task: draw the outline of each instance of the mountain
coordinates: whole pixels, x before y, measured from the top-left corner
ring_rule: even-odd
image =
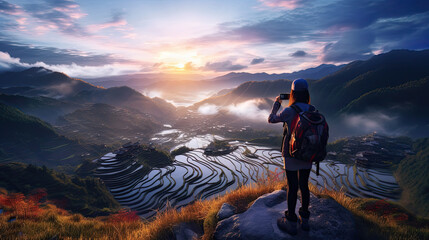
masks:
[[[73,212],[77,212],[89,216],[94,216],[105,215],[120,209],[119,203],[115,200],[106,187],[99,179],[91,177],[82,178],[75,176],[71,176],[60,173],[50,169],[19,163],[0,164],[0,188],[4,188],[9,192],[19,192],[27,195],[32,193],[35,189],[44,189],[47,195],[47,199],[57,205]]]
[[[428,173],[429,169],[428,161],[429,157],[429,138],[423,138],[415,141],[413,145],[413,151],[417,153],[414,155],[409,155],[400,162],[396,171],[396,175],[399,183],[403,191],[400,202],[417,215],[429,217],[429,177]]]
[[[150,116],[141,113],[137,111],[114,107],[106,104],[96,103],[98,104],[92,104],[61,117],[58,122],[58,131],[69,137],[79,139],[86,142],[101,144],[111,144],[117,142],[125,142],[144,139],[147,138],[156,131],[161,129],[162,127],[159,123],[155,123]]]
[[[61,168],[66,171],[71,171],[80,163],[83,157],[94,158],[107,151],[106,147],[94,145],[82,145],[77,141],[73,141],[65,137],[58,134],[51,125],[37,118],[25,114],[15,108],[0,103],[0,155],[1,163],[15,161],[41,166],[44,165],[54,168]]]
[[[225,75],[210,79],[202,80],[183,79],[179,78],[175,79],[162,79],[143,86],[141,85],[131,85],[141,91],[160,95],[164,98],[174,101],[177,105],[189,105],[215,94],[223,89],[236,87],[241,84],[248,81],[259,81],[285,79],[292,80],[298,78],[303,78],[318,79],[334,72],[341,68],[341,66],[323,64],[319,66],[291,73],[274,74],[260,73],[232,72]],[[126,86],[129,83],[125,83]]]
[[[384,54],[377,55],[365,61],[356,61],[348,64],[338,71],[315,82],[311,87],[313,89],[312,94],[312,100],[317,103],[318,107],[325,112],[334,113],[338,112],[345,108],[355,100],[373,91],[383,91],[382,89],[407,87],[407,83],[423,79],[429,75],[429,50],[418,51],[404,50],[394,50]],[[376,107],[380,101],[399,101],[395,99],[383,99],[379,97],[367,108]],[[402,96],[404,103],[409,102],[406,96]],[[423,98],[419,100],[424,102],[429,98]]]
[[[145,96],[133,89],[125,86],[121,87],[114,87],[106,89],[95,89],[82,91],[67,99],[69,101],[70,101],[82,104],[87,103],[101,103],[108,104],[113,106],[131,109],[142,113],[146,113],[151,115],[161,122],[170,121],[174,119],[177,111],[173,105],[160,98],[150,98]]]
[[[104,103],[118,107],[130,108],[138,111],[142,113],[149,113],[161,121],[166,121],[174,118],[175,114],[175,107],[161,99],[151,99],[128,87],[116,87],[105,89],[91,84],[82,80],[69,77],[63,73],[55,72],[49,70],[41,67],[34,67],[22,71],[0,73],[0,93],[11,95],[17,95],[27,97],[27,98],[19,97],[3,96],[3,103],[20,108],[24,112],[37,116],[54,123],[57,117],[71,112],[81,105],[89,103]],[[51,111],[51,114],[44,116],[45,111]]]
[[[9,95],[0,93],[0,103],[2,103],[14,107],[18,109],[26,114],[34,116],[39,118],[52,124],[56,123],[58,117],[74,111],[83,106],[80,104],[69,102],[58,99],[50,98],[41,96],[33,97],[28,97],[17,95]]]
[[[220,106],[227,106],[227,105],[240,103],[245,101],[257,98],[270,98],[271,100],[268,105],[270,107],[275,97],[279,95],[279,93],[286,93],[290,92],[291,80],[277,80],[275,81],[252,81],[246,82],[231,90],[227,93],[223,95],[216,95],[212,97],[208,98],[193,105],[194,107],[198,107],[204,104],[214,104]]]
[[[128,86],[132,88],[139,89],[153,83],[161,81],[193,81],[200,80],[204,79],[204,76],[196,74],[178,74],[156,73],[147,73],[145,74],[130,74],[124,75],[103,77],[97,78],[91,78],[85,79],[85,81],[105,87],[105,88],[123,86]]]
[[[424,137],[429,135],[429,108],[427,104],[429,100],[429,56],[429,50],[416,51],[404,50],[395,50],[384,54],[377,55],[365,61],[355,61],[344,66],[339,70],[319,80],[308,80],[311,97],[311,103],[317,107],[327,118],[332,126],[332,136],[343,136],[368,133],[375,131],[391,135],[407,135],[415,137]],[[272,102],[279,93],[286,93],[290,91],[290,81],[284,80],[275,81],[253,81],[244,83],[231,90],[227,94],[214,96],[197,103],[193,107],[198,107],[206,103],[221,106],[246,101],[257,98],[265,98],[264,103],[257,106],[261,110],[270,110]]]
[[[319,79],[324,77],[337,71],[343,67],[344,65],[323,64],[316,67],[298,71],[290,73],[272,74],[268,74],[264,72],[263,73],[259,73],[233,72],[227,74],[210,80],[215,81],[219,83],[229,83],[238,84],[249,81],[254,81],[273,80],[284,79],[293,80],[297,78],[314,79]]]
[[[71,78],[63,73],[56,72],[40,67],[34,67],[22,71],[14,72],[5,72],[0,74],[0,92],[9,91],[4,93],[28,96],[44,96],[58,98],[72,95],[80,91],[97,89],[97,87],[79,79]]]

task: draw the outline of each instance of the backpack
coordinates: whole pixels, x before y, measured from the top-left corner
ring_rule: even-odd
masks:
[[[290,134],[287,134],[287,126],[285,126],[283,141],[287,141],[288,145],[288,152],[291,157],[308,162],[315,162],[317,167],[316,170],[317,177],[319,174],[319,162],[323,160],[326,156],[326,147],[329,136],[329,128],[324,116],[317,111],[314,106],[310,106],[309,111],[303,111],[296,105],[290,105],[297,113],[292,121],[290,128]]]

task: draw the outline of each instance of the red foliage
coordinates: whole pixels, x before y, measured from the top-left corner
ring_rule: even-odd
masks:
[[[8,214],[16,216],[20,218],[34,218],[40,215],[42,211],[40,207],[40,200],[46,195],[46,191],[42,189],[37,189],[34,194],[31,194],[27,196],[21,193],[16,193],[0,194],[0,205],[4,207]]]
[[[132,211],[124,209],[123,209],[118,212],[118,213],[110,215],[108,218],[108,222],[117,223],[124,223],[124,222],[128,223],[135,222],[140,220],[140,217],[138,216],[136,211]]]
[[[371,212],[379,216],[387,218],[390,216],[393,216],[393,219],[397,221],[404,221],[408,220],[409,216],[405,213],[403,213],[401,209],[389,203],[386,200],[382,199],[377,201],[369,203],[364,207],[364,210]]]

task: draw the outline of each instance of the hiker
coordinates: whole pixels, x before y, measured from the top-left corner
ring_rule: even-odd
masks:
[[[309,207],[310,195],[308,183],[310,172],[311,172],[313,155],[311,161],[305,161],[291,157],[289,145],[293,128],[298,118],[297,114],[303,112],[313,113],[318,114],[314,106],[310,105],[310,95],[308,89],[308,84],[306,80],[302,79],[297,79],[292,82],[290,96],[282,97],[284,99],[289,98],[289,105],[281,113],[277,114],[282,102],[281,96],[277,96],[267,122],[272,123],[284,122],[284,136],[282,146],[282,152],[288,185],[287,196],[287,200],[288,208],[285,212],[285,216],[277,220],[278,227],[292,235],[297,234],[297,222],[299,220],[302,230],[309,231],[309,215],[310,217]],[[298,186],[301,191],[301,203],[302,207],[299,208],[299,219],[295,214]]]

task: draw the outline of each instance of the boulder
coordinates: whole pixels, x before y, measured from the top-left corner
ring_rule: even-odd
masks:
[[[176,240],[188,240],[197,239],[203,235],[203,230],[198,224],[194,223],[181,223],[173,227],[173,233],[175,237]]]
[[[223,204],[220,209],[218,213],[217,214],[218,221],[220,221],[231,216],[235,214],[235,207],[227,203],[223,203]]]
[[[259,240],[264,239],[356,239],[356,228],[352,214],[346,209],[332,199],[322,198],[318,198],[311,193],[309,210],[311,213],[309,222],[311,228],[309,232],[302,231],[299,226],[297,236],[292,236],[280,230],[277,226],[277,218],[283,217],[285,209],[287,211],[286,191],[282,190],[278,190],[271,193],[259,197],[249,209],[245,213],[237,214],[218,222],[214,235],[214,239],[255,239]],[[301,205],[297,200],[296,213],[298,216],[298,210]]]

